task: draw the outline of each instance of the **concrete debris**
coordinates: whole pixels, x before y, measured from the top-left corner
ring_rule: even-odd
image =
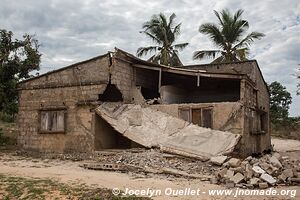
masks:
[[[295,182],[299,184],[300,182],[300,178],[290,178],[291,183],[292,182]]]
[[[232,181],[228,180],[227,182],[226,180],[226,183],[225,187],[229,189],[232,188],[236,187],[235,186],[235,183]]]
[[[244,176],[240,173],[235,174],[233,177],[232,176],[230,180],[234,182],[236,184],[237,184],[244,180]]]
[[[277,182],[276,181],[273,177],[268,174],[265,173],[261,175],[260,178],[270,184],[273,185]]]
[[[278,168],[282,168],[282,164],[281,163],[278,159],[278,157],[277,159],[278,155],[276,157],[274,154],[269,160],[272,165]]]
[[[230,153],[233,151],[240,138],[240,134],[233,134],[229,132],[226,132],[200,127],[165,113],[156,110],[149,107],[142,107],[141,105],[114,103],[104,103],[95,110],[97,114],[111,125],[118,132],[129,139],[145,147],[151,148],[158,147],[161,151],[199,159],[202,160],[207,160],[214,156],[222,155]],[[137,116],[137,112],[139,120],[136,120]]]
[[[293,171],[292,169],[286,169],[282,171],[282,175],[284,175],[284,177],[288,178],[292,178],[294,176]]]
[[[234,171],[233,171],[229,169],[228,171],[227,169],[226,177],[230,179],[234,176]]]
[[[239,167],[241,163],[241,160],[236,158],[231,158],[228,162],[231,167]]]
[[[249,182],[251,185],[257,186],[260,181],[260,179],[255,177],[253,178],[251,178]]]
[[[258,166],[253,166],[252,169],[255,173],[260,174],[264,174],[265,172],[263,169]]]
[[[151,174],[158,174],[169,178],[176,177],[180,177],[196,179],[203,181],[209,181],[214,184],[222,184],[228,188],[238,187],[251,189],[256,188],[264,189],[270,186],[279,185],[295,185],[299,184],[300,180],[299,174],[300,170],[300,162],[286,159],[282,164],[282,168],[279,169],[267,162],[273,156],[265,156],[258,158],[249,157],[244,160],[235,158],[234,163],[240,163],[239,167],[232,167],[223,163],[223,165],[216,165],[209,161],[203,161],[196,159],[171,154],[163,153],[157,149],[150,149],[136,148],[138,149],[114,150],[98,151],[93,163],[83,165],[81,166],[87,169],[102,170],[112,170],[126,172],[133,174],[133,175],[137,173],[140,176],[151,176]],[[272,174],[267,172],[272,168],[278,170]],[[254,159],[258,160],[254,165],[250,163]]]
[[[213,164],[221,166],[226,160],[227,158],[227,156],[218,156],[214,157],[211,157],[210,162]]]
[[[260,183],[259,184],[259,189],[264,189],[268,188],[268,183],[264,182]]]

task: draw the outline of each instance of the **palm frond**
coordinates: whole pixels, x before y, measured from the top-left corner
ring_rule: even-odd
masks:
[[[181,44],[176,44],[172,46],[174,49],[178,50],[182,50],[186,47],[187,47],[189,43],[179,43]]]
[[[239,49],[236,49],[235,52],[237,58],[241,61],[248,60],[247,58],[249,54],[249,49],[247,48],[243,48]]]
[[[180,35],[181,27],[181,23],[179,23],[179,24],[175,26],[173,31],[174,39],[178,36]]]
[[[140,57],[145,55],[145,56],[149,53],[155,52],[160,48],[157,46],[151,46],[147,47],[142,47],[138,48],[137,52],[137,56]]]
[[[202,51],[198,51],[194,52],[193,57],[194,60],[200,59],[199,60],[206,58],[213,58],[213,60],[216,56],[216,55],[221,53],[223,51],[217,50],[200,50]]]
[[[265,36],[265,34],[257,32],[252,32],[249,34],[237,44],[233,47],[233,49],[237,49],[242,47],[247,46],[247,47],[251,45],[252,42],[256,39],[258,40]]]
[[[170,65],[172,66],[176,66],[174,67],[179,66],[183,66],[183,64],[180,59],[178,55],[178,52],[177,51],[173,51],[171,55],[171,56],[170,60],[171,58]]]
[[[224,25],[223,21],[219,13],[215,10],[214,9],[214,13],[218,19],[220,24],[223,25]]]
[[[217,58],[212,61],[211,64],[215,64],[224,62],[225,61],[225,57],[223,56],[221,56]]]
[[[168,28],[171,29],[172,28],[174,23],[174,19],[176,18],[176,14],[174,13],[172,13],[169,18]]]
[[[224,38],[220,30],[215,24],[211,23],[204,23],[206,24],[202,24],[199,28],[199,32],[205,34],[209,36],[215,44],[215,45],[219,46],[223,48],[226,46]]]
[[[160,64],[159,63],[159,59],[160,61],[161,55],[160,54],[156,54],[152,56],[146,61],[148,61],[154,63]]]
[[[160,44],[162,43],[162,41],[154,35],[150,33],[147,31],[143,31],[140,33],[143,33],[151,39],[153,40],[153,42]]]

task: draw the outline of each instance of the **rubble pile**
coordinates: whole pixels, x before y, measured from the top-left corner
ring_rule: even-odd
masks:
[[[155,170],[165,168],[172,169],[184,172],[189,174],[210,175],[217,171],[219,167],[203,161],[199,160],[171,154],[163,153],[156,149],[151,149],[147,150],[143,149],[134,149],[136,150],[113,151],[114,152],[105,151],[101,151],[97,152],[98,156],[95,156],[95,161],[98,163],[108,163],[121,164],[129,166],[134,166],[141,169],[151,169]]]
[[[300,164],[299,160],[290,160],[288,156],[282,156],[276,152],[271,155],[267,154],[260,158],[256,158],[250,156],[243,160],[236,158],[230,158],[226,156],[221,156],[213,157],[209,160],[211,164],[221,167],[214,173],[214,177],[211,179],[211,183],[218,184],[225,184],[227,188],[238,187],[251,189],[256,188],[264,189],[276,185],[291,185],[300,183]]]

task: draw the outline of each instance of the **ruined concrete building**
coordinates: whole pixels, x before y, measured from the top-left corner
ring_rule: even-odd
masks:
[[[256,61],[252,60],[225,64],[215,64],[195,65],[179,67],[169,67],[147,62],[116,48],[116,51],[81,62],[23,81],[18,84],[19,96],[19,113],[18,117],[19,131],[18,143],[24,149],[46,152],[92,152],[104,149],[139,147],[159,147],[164,151],[172,152],[184,155],[197,157],[221,154],[235,151],[245,155],[262,152],[271,149],[269,119],[269,96],[267,86]]]

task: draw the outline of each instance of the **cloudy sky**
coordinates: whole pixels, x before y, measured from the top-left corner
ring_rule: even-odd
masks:
[[[266,37],[254,44],[251,49],[251,59],[257,59],[267,82],[278,81],[288,88],[293,97],[293,103],[290,110],[292,116],[300,115],[300,96],[296,97],[296,87],[297,81],[293,75],[299,67],[300,61],[300,0],[294,0],[243,0],[175,0],[171,1],[163,0],[140,1],[135,0],[8,0],[0,0],[0,29],[5,29],[13,31],[16,37],[20,37],[23,33],[35,34],[42,45],[40,49],[42,55],[41,73],[102,54],[117,47],[135,54],[137,47],[150,45],[152,42],[139,33],[142,24],[154,14],[162,12],[168,15],[174,12],[177,16],[177,22],[182,22],[182,33],[178,41],[191,43],[180,55],[184,64],[195,64],[200,62],[191,60],[192,53],[196,50],[214,48],[206,36],[199,34],[198,29],[199,25],[206,22],[217,22],[212,10],[219,11],[226,8],[233,12],[240,8],[245,10],[243,17],[249,21],[250,25],[249,31],[257,31],[265,33]]]

